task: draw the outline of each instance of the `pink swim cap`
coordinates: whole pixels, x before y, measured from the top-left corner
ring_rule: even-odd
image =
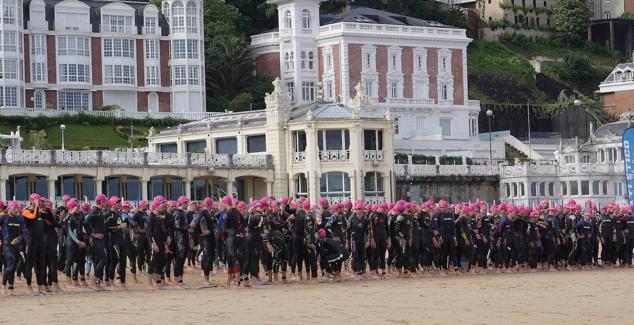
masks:
[[[71,199],[67,202],[67,207],[70,211],[71,210],[77,207],[79,203],[78,202],[75,198]]]
[[[184,205],[189,203],[189,199],[188,198],[184,196],[180,196],[177,200],[178,207],[179,206]]]
[[[106,195],[102,194],[98,194],[95,198],[95,203],[98,204],[106,203],[108,201],[108,197]]]
[[[322,239],[326,237],[326,233],[325,229],[319,229],[318,234],[318,238]]]

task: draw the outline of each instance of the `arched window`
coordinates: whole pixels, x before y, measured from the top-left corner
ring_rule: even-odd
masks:
[[[384,196],[383,179],[380,173],[376,172],[366,172],[364,179],[364,195],[366,199],[370,197],[380,197]]]
[[[170,21],[170,10],[169,3],[167,2],[163,2],[162,7],[162,12],[164,15],[169,25]]]
[[[290,10],[286,10],[284,14],[284,28],[287,29],[292,29],[292,18]]]
[[[303,10],[302,11],[302,28],[305,29],[310,29],[311,27],[311,18],[310,11],[306,9],[305,9]]]
[[[321,197],[331,198],[332,200],[339,201],[343,201],[347,199],[350,195],[350,179],[347,173],[341,172],[328,172],[321,174],[320,180],[320,189]]]
[[[173,3],[172,8],[172,32],[184,32],[185,30],[185,10],[182,2],[178,1],[177,1]]]
[[[295,186],[296,192],[296,196],[299,197],[303,196],[306,197],[308,196],[308,181],[304,173],[297,174],[297,178],[295,183],[296,187]]]
[[[198,19],[197,7],[195,3],[191,1],[187,3],[186,13],[186,17],[187,33],[197,33],[198,26],[197,25],[197,17]]]

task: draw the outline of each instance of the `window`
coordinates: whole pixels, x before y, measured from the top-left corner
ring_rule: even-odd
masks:
[[[518,192],[517,183],[511,183],[512,189],[512,193],[513,197],[517,197],[518,196]]]
[[[303,101],[311,102],[315,100],[315,83],[313,82],[302,82],[302,97]]]
[[[195,141],[187,142],[186,145],[186,149],[188,153],[205,153],[206,151],[207,145],[205,140],[201,140],[203,141]]]
[[[266,152],[266,140],[265,135],[256,135],[254,136],[247,136],[247,153],[251,153]]]
[[[538,184],[540,185],[539,186],[540,196],[542,196],[542,197],[546,195],[545,184],[546,183],[542,182]]]
[[[510,188],[509,184],[504,184],[506,196],[507,198],[510,197],[511,193],[510,192]]]
[[[13,79],[17,80],[18,78],[18,64],[17,59],[0,59],[0,79],[6,80],[7,79]]]
[[[417,72],[421,72],[425,70],[424,68],[424,64],[423,57],[422,55],[417,55],[416,60],[416,70]]]
[[[180,1],[175,1],[172,6],[172,20],[171,25],[173,33],[181,32],[185,32],[185,15],[183,3]]]
[[[554,194],[554,184],[553,182],[549,182],[548,185],[548,194],[549,196],[553,196]]]
[[[366,172],[364,179],[364,196],[368,197],[384,196],[383,182],[383,178],[380,173],[376,172]]]
[[[133,24],[133,16],[111,15],[103,15],[102,28],[102,32],[117,33],[131,33],[136,31]]]
[[[364,88],[365,94],[363,94],[370,97],[374,97],[373,95],[374,85],[373,81],[365,81],[364,84]]]
[[[314,68],[314,56],[313,51],[309,51],[308,54],[308,68],[309,70],[313,70]]]
[[[177,144],[175,143],[164,143],[159,145],[159,151],[163,153],[177,153],[178,149]]]
[[[296,184],[296,195],[299,196],[307,196],[308,188],[308,182],[304,173],[300,173],[297,177]]]
[[[300,54],[300,68],[302,69],[306,69],[306,53],[305,51],[301,51]]]
[[[536,183],[532,182],[530,185],[530,194],[532,197],[536,197],[537,195],[537,187]]]
[[[326,54],[325,55],[325,63],[326,67],[325,69],[326,71],[330,71],[333,70],[332,54],[328,53]]]
[[[146,86],[156,85],[160,85],[159,68],[159,66],[146,66],[145,68],[146,80],[145,82]]]
[[[293,152],[304,152],[306,148],[307,145],[306,134],[304,131],[293,131],[292,135],[293,145]]]
[[[147,39],[143,42],[145,42],[145,49],[144,53],[145,59],[158,59],[159,57],[159,40],[153,40]]]
[[[167,2],[163,2],[162,7],[162,12],[166,19],[168,24],[170,23],[170,12],[169,3]]]
[[[156,34],[157,32],[157,22],[158,18],[156,17],[148,16],[144,16],[144,21],[145,33],[148,34]]]
[[[198,46],[198,40],[187,40],[187,58],[192,59],[198,59],[199,55]]]
[[[237,138],[233,137],[234,138],[228,138],[216,139],[216,153],[221,154],[237,154],[238,150],[237,149]]]
[[[309,10],[305,9],[303,10],[302,11],[302,28],[305,29],[310,29],[311,27],[311,15]]]
[[[327,82],[326,83],[326,95],[327,99],[334,99],[334,87],[333,82],[329,81]]]
[[[199,83],[199,67],[197,66],[188,66],[189,74],[188,78],[190,86],[191,85],[198,85]]]
[[[394,99],[397,98],[398,98],[398,83],[396,82],[391,82],[390,93],[390,98]]]
[[[32,81],[34,82],[38,81],[45,82],[47,81],[46,75],[47,69],[47,64],[43,62],[33,62],[32,65],[31,74],[32,72]]]
[[[610,19],[611,17],[611,16],[610,12],[604,12],[604,19]],[[608,0],[605,1],[608,2]]]
[[[607,154],[608,160],[608,162],[615,162],[616,160],[616,148],[608,148],[607,150],[608,156]]]
[[[604,195],[607,195],[608,193],[608,181],[603,181],[602,184],[602,193],[600,194]]]
[[[89,42],[89,38],[81,36],[57,36],[57,55],[62,56],[68,55],[69,56],[89,56],[90,51]]]
[[[570,195],[575,196],[579,195],[578,184],[576,181],[571,181],[570,184]]]
[[[399,118],[397,117],[395,118],[394,119],[394,131],[397,136],[399,133]]]
[[[16,19],[15,2],[15,0],[5,0],[3,1],[2,12],[2,22],[5,24],[14,24]]]
[[[321,197],[348,197],[350,194],[350,180],[347,173],[341,172],[329,172],[325,173],[322,173],[320,179],[320,187]]]
[[[287,83],[287,90],[290,95],[291,99],[291,100],[293,103],[295,99],[294,96],[294,82],[291,82]]]
[[[600,181],[593,181],[592,184],[592,195],[600,195]]]
[[[105,78],[104,83],[109,84],[126,84],[135,85],[135,71],[136,67],[132,65],[105,65]]]
[[[174,66],[173,69],[173,84],[176,85],[186,85],[187,83],[187,66],[183,65],[179,66]]]
[[[441,99],[444,100],[448,100],[448,86],[445,84],[444,83],[441,87]]]
[[[473,138],[478,136],[478,121],[476,117],[472,117],[470,120],[470,129],[469,127],[470,133],[470,137],[472,137]]]
[[[366,70],[371,68],[371,53],[370,55],[369,53],[365,55],[365,60],[363,61],[364,65],[363,69]]]
[[[287,51],[284,55],[284,64],[285,70],[290,71],[294,70],[294,52],[292,51]]]
[[[7,86],[3,87],[0,87],[0,101],[1,99],[0,105],[3,107],[17,107],[18,105],[18,87],[16,86]]]
[[[383,134],[381,130],[364,130],[364,149],[367,150],[383,150]]]
[[[44,108],[44,94],[43,90],[36,90],[34,93],[33,99],[34,103],[34,108]]]
[[[183,59],[187,57],[186,46],[186,40],[173,40],[172,43],[172,52],[171,54],[173,59]]]
[[[349,135],[349,130],[319,130],[318,133],[318,144],[319,150],[347,150],[350,144]]]
[[[104,57],[116,57],[135,58],[135,40],[131,39],[113,38],[104,38]]]
[[[564,157],[565,163],[575,163],[575,157],[571,155],[567,155]]]
[[[65,110],[85,110],[89,109],[89,97],[90,93],[87,91],[58,91],[58,109]]]
[[[566,196],[564,195],[568,195],[567,184],[567,182],[560,182],[561,194],[561,195]]]
[[[77,82],[86,83],[90,82],[90,66],[85,64],[59,64],[57,74],[58,72],[58,82]]]
[[[288,10],[286,10],[284,14],[284,28],[287,29],[292,29],[292,19],[291,12]]]
[[[186,13],[187,17],[186,16],[187,32],[190,33],[197,33],[198,28],[197,23],[198,14],[197,12],[197,8],[193,1],[191,1],[187,3]]]
[[[31,48],[31,54],[35,54],[34,55],[38,54],[45,55],[46,53],[46,35],[44,34],[31,34],[30,36],[31,40],[30,44]]]
[[[5,51],[10,51],[14,52],[17,51],[17,33],[14,31],[3,31],[2,35],[3,37],[0,41],[0,45],[3,45],[2,48]]]
[[[440,128],[442,129],[442,135],[443,137],[452,135],[451,124],[451,119],[449,118],[440,118],[439,121]]]

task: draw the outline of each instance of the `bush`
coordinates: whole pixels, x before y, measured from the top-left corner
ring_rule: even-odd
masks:
[[[112,104],[108,105],[103,105],[96,108],[97,111],[112,111],[121,110],[121,106],[117,104]]]
[[[135,125],[151,127],[152,126],[162,128],[190,122],[186,120],[168,117],[161,119],[146,118],[144,119],[136,119],[121,117],[109,117],[97,116],[80,113],[76,115],[66,115],[55,117],[49,117],[41,115],[36,117],[18,116],[4,116],[1,120],[0,124],[14,126],[19,125],[27,129],[43,129],[49,126],[54,126],[62,124],[102,125]]]

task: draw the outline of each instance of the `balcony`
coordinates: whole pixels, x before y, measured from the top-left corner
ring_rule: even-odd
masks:
[[[488,160],[482,159],[467,159],[463,157],[460,161],[452,160],[451,162],[443,161],[438,156],[435,159],[415,161],[410,154],[407,160],[397,160],[394,169],[395,175],[400,178],[417,177],[455,176],[500,176],[500,170],[499,164],[504,161],[494,161],[491,165]]]
[[[349,150],[320,150],[319,155],[320,161],[325,162],[337,162],[348,161],[350,156]]]
[[[104,33],[114,33],[118,34],[122,33],[127,34],[136,34],[137,30],[136,26],[132,25],[109,24],[108,24],[105,24],[101,26],[101,32]]]
[[[306,160],[306,152],[293,152],[293,162],[297,164],[302,163],[304,163]]]
[[[146,35],[156,35],[160,34],[160,28],[155,26],[144,26],[143,29],[143,34]]]
[[[364,150],[364,160],[367,161],[383,161],[383,150]]]
[[[272,163],[269,154],[253,154],[239,155],[188,153],[175,153],[120,151],[96,151],[92,150],[78,151],[56,150],[23,150],[10,149],[0,152],[0,165],[53,166],[89,166],[96,167],[103,166],[134,167],[178,167],[236,169],[272,169]]]

